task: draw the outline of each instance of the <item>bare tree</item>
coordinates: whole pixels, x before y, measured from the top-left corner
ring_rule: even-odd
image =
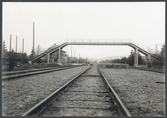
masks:
[[[2,50],[7,52],[6,44],[4,40],[3,42],[2,46]]]
[[[148,52],[154,54],[155,52],[152,48],[148,48]]]
[[[4,65],[6,62],[7,57],[8,55],[7,54],[7,50],[5,41],[3,41],[2,48],[2,60]]]
[[[161,50],[160,54],[162,63],[164,66],[165,62],[165,44],[163,44]]]
[[[38,55],[42,53],[42,50],[40,45],[38,45],[36,49],[36,54]]]

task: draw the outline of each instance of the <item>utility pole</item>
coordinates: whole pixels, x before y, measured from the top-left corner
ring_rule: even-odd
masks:
[[[11,43],[12,35],[10,33],[10,47],[9,45],[10,49],[9,47],[9,52],[11,52]]]
[[[74,52],[74,64],[75,62],[75,50]]]
[[[24,52],[24,39],[23,37],[22,44],[22,55]]]
[[[23,37],[22,44],[22,62],[23,64],[23,59],[24,47],[24,39]]]
[[[11,39],[12,41],[12,35],[10,33],[10,39],[9,52],[10,52],[9,55],[9,69],[11,69],[11,65],[10,67],[11,63],[12,56],[11,51],[11,41],[12,43]]]
[[[33,56],[32,63],[34,66],[34,61],[33,60],[35,55],[34,54],[34,44],[35,36],[34,38],[35,33],[34,29],[35,31],[35,23],[33,21],[33,51],[32,58]]]
[[[80,63],[80,52],[79,55],[78,63]]]
[[[71,47],[71,63],[72,61],[72,45]]]
[[[158,49],[159,46],[162,46],[162,44],[155,44],[156,52],[157,54],[159,52]]]
[[[17,35],[16,37],[16,54],[17,52]]]

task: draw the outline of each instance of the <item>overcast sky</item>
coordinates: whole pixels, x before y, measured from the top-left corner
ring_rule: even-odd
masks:
[[[21,44],[24,37],[25,45],[24,49],[27,54],[30,54],[33,44],[33,22],[35,22],[35,46],[40,45],[42,49],[46,49],[53,45],[58,43],[67,38],[81,38],[85,39],[88,38],[92,38],[101,40],[108,39],[131,39],[138,42],[144,46],[155,50],[155,45],[158,44],[158,48],[161,49],[161,44],[165,43],[165,2],[107,2],[79,3],[65,2],[67,3],[55,2],[41,3],[21,2],[23,3],[15,2],[3,2],[3,28],[2,32],[3,36],[3,40],[6,42],[6,46],[9,51],[10,34],[12,34],[12,47],[15,51],[16,39],[16,35],[18,38],[18,46],[17,51],[21,51],[22,49]],[[130,52],[131,48],[127,46],[72,46],[73,55],[79,56],[83,57],[92,58],[100,58],[110,56],[127,56]],[[71,46],[63,48],[71,55]]]

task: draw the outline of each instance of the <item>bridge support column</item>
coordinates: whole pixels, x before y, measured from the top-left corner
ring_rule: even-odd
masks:
[[[151,56],[150,55],[146,55],[146,67],[150,67],[151,65]]]
[[[58,62],[61,66],[62,65],[61,54],[61,48],[59,48],[59,57]]]
[[[138,67],[138,48],[135,48],[134,51],[134,66],[137,67]]]
[[[147,55],[145,55],[146,59],[146,67],[148,67],[148,59]]]
[[[50,58],[50,54],[48,52],[47,57],[47,62],[49,65]]]
[[[53,64],[54,62],[54,58],[53,57],[51,61],[52,61]]]

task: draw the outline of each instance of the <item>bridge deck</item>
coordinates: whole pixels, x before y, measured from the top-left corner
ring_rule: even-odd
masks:
[[[50,54],[54,53],[55,52],[61,48],[61,49],[68,45],[126,45],[131,47],[135,49],[136,47],[138,50],[138,51],[146,55],[152,55],[147,50],[136,43],[133,42],[128,40],[129,41],[122,41],[124,40],[118,41],[105,41],[107,40],[99,41],[89,41],[91,40],[87,41],[84,40],[80,41],[66,41],[59,44],[61,45],[59,45],[53,49],[47,52],[45,52],[41,54],[34,58],[34,60],[36,60],[44,56],[49,53]],[[154,55],[154,57],[158,59],[158,58],[159,57]]]

